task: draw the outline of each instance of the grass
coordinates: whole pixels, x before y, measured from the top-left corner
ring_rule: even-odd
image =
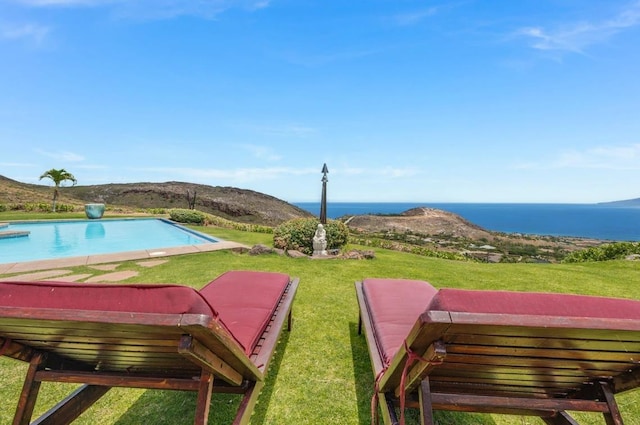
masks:
[[[353,283],[366,277],[401,277],[427,280],[437,287],[563,292],[613,296],[640,299],[640,275],[637,263],[626,261],[572,264],[486,264],[443,260],[378,249],[374,260],[324,260],[294,259],[274,254],[255,256],[225,251],[170,257],[165,264],[145,269],[132,262],[121,264],[117,270],[136,270],[140,274],[127,282],[179,283],[199,288],[226,270],[243,269],[284,272],[300,278],[301,282],[293,308],[294,322],[292,333],[285,331],[252,419],[252,424],[369,424],[373,378],[364,337],[357,334],[358,310]],[[77,420],[77,424],[136,424],[143,423],[188,424],[193,422],[195,396],[189,393],[124,389],[114,389]],[[437,412],[438,424],[472,425],[543,424],[540,419],[510,416]],[[3,406],[16,406],[26,365],[2,357],[0,367],[3,384],[0,388],[0,401]],[[193,228],[220,238],[252,245],[258,243],[271,244],[271,235],[214,228]],[[239,401],[236,396],[215,395],[209,423],[229,423]],[[617,397],[627,425],[640,425],[640,390]],[[73,386],[44,384],[36,413],[44,412],[55,400],[71,390]],[[587,425],[604,423],[600,414],[575,415],[578,420]],[[4,408],[0,413],[0,423],[10,423],[14,408]],[[76,268],[73,272],[84,272],[85,268]],[[418,423],[414,414],[412,424]]]
[[[19,220],[52,220],[75,219],[86,219],[86,215],[84,211],[80,212],[66,213],[26,213],[22,211],[9,211],[0,213],[0,222],[4,221]]]

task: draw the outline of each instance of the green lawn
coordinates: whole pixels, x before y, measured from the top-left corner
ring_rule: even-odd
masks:
[[[435,259],[378,249],[374,260],[322,260],[296,259],[275,255],[252,256],[225,251],[170,257],[167,263],[151,268],[138,267],[134,262],[122,264],[117,270],[136,270],[140,275],[127,282],[179,283],[199,288],[226,270],[243,269],[284,272],[301,279],[293,309],[294,325],[291,333],[284,333],[252,420],[252,424],[369,424],[373,378],[364,337],[357,334],[358,310],[353,283],[366,277],[401,277],[427,280],[437,287],[566,292],[640,299],[640,265],[630,261],[572,264],[485,264]],[[189,393],[119,389],[113,389],[75,423],[82,424],[191,424],[196,397]],[[0,388],[0,424],[10,423],[21,386],[25,365],[2,357],[0,367],[3,384]],[[540,419],[493,415],[459,414],[438,412],[438,423],[463,425],[480,424],[544,424]],[[236,396],[215,395],[209,423],[229,423],[238,401]],[[220,238],[249,244],[272,242],[269,234],[247,233],[215,228],[196,228]],[[640,425],[640,390],[617,397],[628,425]],[[37,412],[45,411],[54,400],[74,386],[44,384]],[[604,424],[601,415],[576,415],[583,424]],[[88,270],[76,267],[76,273]]]

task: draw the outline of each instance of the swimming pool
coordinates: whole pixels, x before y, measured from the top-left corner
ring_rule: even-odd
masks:
[[[54,221],[28,223],[24,222],[12,223],[0,230],[15,232],[29,231],[29,236],[0,239],[0,264],[104,254],[144,250],[155,250],[191,245],[214,243],[218,240],[163,219],[145,218],[141,219],[113,219],[91,220]]]

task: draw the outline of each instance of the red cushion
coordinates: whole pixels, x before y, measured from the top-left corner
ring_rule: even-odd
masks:
[[[640,301],[625,299],[566,294],[514,292],[506,291],[492,291],[449,289],[441,289],[433,299],[428,310],[482,313],[514,314],[523,315],[538,315],[572,317],[606,318],[623,319],[635,319],[640,320]]]
[[[384,363],[388,364],[397,352],[420,315],[430,303],[437,290],[427,282],[415,280],[395,279],[374,279],[370,278],[363,281],[363,290],[373,324],[374,334],[378,348]]]
[[[203,314],[216,317],[216,313],[203,297],[194,289],[189,287],[176,285],[126,284],[97,284],[54,282],[29,282],[5,281],[0,283],[0,306],[105,311],[119,311],[143,313],[191,314]]]
[[[248,355],[251,353],[270,320],[290,279],[288,275],[279,273],[248,271],[229,271],[207,284],[200,292],[219,314],[221,319]]]

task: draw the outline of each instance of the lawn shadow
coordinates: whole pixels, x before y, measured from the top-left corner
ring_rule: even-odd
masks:
[[[119,425],[137,425],[143,423],[151,423],[160,425],[187,424],[192,424],[194,420],[197,393],[186,391],[152,390],[146,390],[114,424]],[[239,395],[223,394],[213,394],[211,401],[209,417],[209,423],[231,423],[240,404],[241,399]]]
[[[358,423],[364,425],[370,425],[372,412],[371,409],[371,404],[373,393],[374,383],[374,379],[365,336],[358,334],[358,323],[350,322],[349,325],[355,385],[358,413]]]
[[[265,424],[266,412],[273,394],[275,380],[287,347],[291,332],[285,329],[281,334],[280,339],[266,375],[265,384],[260,394],[252,416],[251,417],[251,425]]]
[[[358,423],[362,425],[371,425],[372,408],[371,406],[374,384],[374,377],[365,336],[358,334],[358,323],[350,322],[349,324],[352,350],[352,354],[358,411]],[[443,411],[434,411],[434,418],[437,425],[497,425],[491,416],[487,414],[467,413],[463,413]],[[407,425],[420,424],[419,410],[415,409],[407,409],[405,413]]]
[[[117,421],[115,425],[137,425],[143,423],[166,424],[193,424],[196,405],[197,392],[158,390],[146,390]],[[290,332],[283,330],[273,358],[270,364],[264,386],[259,396],[251,421],[255,425],[264,423],[266,411],[273,392],[273,385],[289,339]],[[211,399],[209,418],[209,424],[232,423],[241,402],[242,395],[214,393]]]

